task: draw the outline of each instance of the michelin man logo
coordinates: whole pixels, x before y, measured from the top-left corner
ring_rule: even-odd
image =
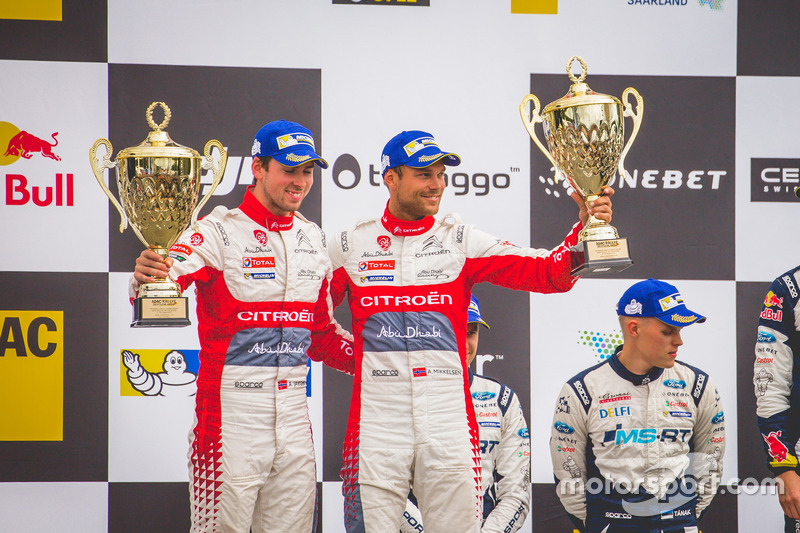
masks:
[[[562,465],[565,471],[569,473],[572,478],[581,478],[581,473],[579,468],[571,455],[567,459]]]
[[[260,153],[261,149],[261,145],[260,141],[256,139],[253,143],[251,151],[251,155],[254,156],[259,153]]]
[[[629,315],[633,315],[635,314],[640,315],[642,312],[642,304],[633,298],[630,303],[625,306],[625,313]]]
[[[146,396],[164,396],[179,397],[194,396],[196,392],[196,385],[197,375],[187,370],[187,361],[181,352],[173,350],[164,355],[163,372],[151,373],[142,367],[139,360],[140,356],[128,350],[122,350],[123,365],[127,368],[127,380],[135,390]]]
[[[764,396],[770,383],[774,380],[774,375],[763,368],[761,368],[758,373],[754,377],[754,383],[760,396]]]

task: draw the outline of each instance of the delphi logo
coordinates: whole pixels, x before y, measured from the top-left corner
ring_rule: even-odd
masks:
[[[63,311],[0,311],[0,421],[0,441],[63,441],[63,384],[64,340]]]
[[[0,121],[0,166],[7,166],[21,161],[31,161],[32,166],[22,166],[26,173],[5,173],[5,205],[18,206],[33,204],[40,207],[54,206],[74,206],[74,182],[73,173],[53,172],[53,164],[62,161],[58,153],[58,131],[51,132],[50,137],[52,142],[20,128],[8,122]],[[55,170],[60,170],[61,165],[55,165]],[[52,182],[49,176],[54,176]]]

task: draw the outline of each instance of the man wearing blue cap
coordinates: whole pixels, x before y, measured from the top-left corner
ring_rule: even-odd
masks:
[[[445,186],[445,167],[461,163],[458,155],[441,149],[431,134],[417,130],[400,132],[385,145],[381,160],[383,177],[390,196],[382,217],[360,223],[354,229],[334,235],[330,250],[334,273],[331,290],[335,305],[348,295],[355,338],[356,375],[343,456],[343,494],[345,498],[345,524],[348,532],[397,532],[412,482],[426,526],[430,531],[478,532],[482,515],[479,432],[470,395],[465,353],[467,309],[473,284],[484,281],[515,289],[540,292],[561,292],[569,290],[578,278],[572,277],[569,246],[575,244],[580,224],[576,224],[564,242],[552,250],[521,248],[482,232],[452,214],[435,221]],[[611,216],[610,188],[593,203],[593,214],[609,222]],[[581,221],[587,220],[587,209],[579,200]]]
[[[512,533],[518,531],[524,523],[530,508],[530,443],[528,427],[517,395],[507,386],[493,379],[469,372],[470,390],[479,429],[483,496],[483,516],[481,533]],[[466,354],[468,367],[476,357],[479,337],[479,325],[489,327],[482,317],[478,299],[472,294],[469,306],[466,339]],[[418,533],[424,531],[420,512],[412,500],[408,502],[400,533]]]
[[[800,317],[800,265],[781,275],[773,281],[767,293],[760,312],[757,340],[755,346],[754,379],[758,422],[768,467],[783,484],[779,493],[779,501],[785,516],[785,531],[795,533],[800,530],[800,469],[797,458],[800,454]],[[800,198],[800,186],[794,192]]]
[[[618,301],[617,312],[623,333],[623,343],[609,359],[576,375],[562,387],[555,410],[550,445],[558,496],[577,528],[589,533],[640,532],[674,532],[697,533],[697,520],[713,498],[720,480],[725,444],[724,414],[717,391],[707,373],[676,360],[678,349],[682,345],[681,328],[706,321],[706,317],[687,309],[677,288],[663,281],[649,279],[632,285]]]
[[[201,345],[196,404],[196,423],[192,434],[190,485],[193,532],[311,532],[314,519],[316,478],[313,446],[306,396],[307,353],[311,342],[320,349],[313,358],[352,374],[354,369],[352,337],[331,318],[329,288],[332,271],[321,229],[296,212],[312,185],[314,164],[327,169],[327,162],[316,153],[311,131],[299,124],[282,120],[269,123],[259,130],[252,145],[254,185],[249,186],[238,209],[216,208],[199,222],[199,231],[186,230],[165,263],[149,249],[140,254],[129,290],[134,297],[139,283],[152,282],[154,276],[168,276],[185,290],[194,282],[197,292],[198,331]]]

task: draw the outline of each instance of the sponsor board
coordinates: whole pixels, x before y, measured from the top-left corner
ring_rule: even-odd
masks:
[[[64,324],[63,311],[5,311],[0,311],[0,421],[0,441],[61,441],[63,437],[64,337]]]

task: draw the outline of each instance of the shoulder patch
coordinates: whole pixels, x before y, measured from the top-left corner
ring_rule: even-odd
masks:
[[[500,391],[498,397],[498,405],[504,417],[507,410],[511,403],[511,400],[514,394],[513,390],[505,385],[501,384]]]
[[[680,361],[675,361],[685,367],[690,369],[694,372],[695,376],[690,392],[690,394],[696,406],[697,406],[702,398],[704,392],[709,378],[708,374],[697,368]]]
[[[578,397],[585,412],[588,413],[590,406],[591,408],[592,399],[588,392],[584,379],[581,377],[572,378],[568,383]]]

